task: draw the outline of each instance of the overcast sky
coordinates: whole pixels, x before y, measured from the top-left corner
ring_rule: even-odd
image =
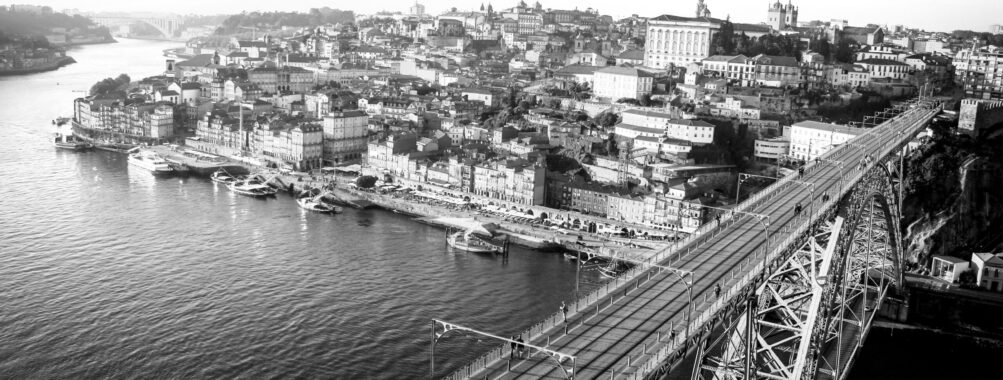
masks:
[[[935,31],[950,31],[956,29],[987,31],[990,24],[1003,24],[1003,0],[966,0],[944,1],[922,0],[871,0],[809,1],[801,0],[793,3],[800,8],[799,21],[839,19],[848,19],[851,25],[861,26],[871,23],[886,25],[900,24]],[[75,8],[85,11],[148,11],[209,14],[228,14],[258,10],[306,11],[310,8],[324,6],[355,11],[359,13],[370,13],[381,10],[393,10],[406,11],[414,2],[398,0],[368,0],[364,1],[320,0],[269,1],[263,0],[171,0],[167,1],[117,0],[22,0],[18,1],[0,0],[4,4],[31,4],[48,5],[57,10]],[[663,14],[691,16],[695,10],[697,0],[656,0],[652,1],[596,0],[549,0],[540,2],[544,8],[568,9],[593,7],[606,14],[619,18],[635,14],[651,17]],[[769,1],[729,0],[705,0],[714,17],[723,18],[730,15],[733,21],[755,23],[765,21]],[[421,0],[428,13],[437,14],[452,8],[473,10],[480,8],[481,0]],[[517,5],[517,1],[492,1],[495,10]]]

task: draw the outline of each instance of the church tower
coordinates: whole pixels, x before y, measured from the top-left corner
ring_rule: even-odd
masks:
[[[785,27],[793,28],[798,26],[797,18],[798,16],[798,9],[793,6],[789,0],[786,9],[786,14]]]
[[[703,0],[698,0],[697,8],[696,10],[695,17],[700,18],[711,18],[711,13],[706,5]]]
[[[778,0],[768,8],[768,18],[767,23],[772,29],[777,31],[785,29],[786,23],[788,19],[785,6],[781,4],[779,0]]]

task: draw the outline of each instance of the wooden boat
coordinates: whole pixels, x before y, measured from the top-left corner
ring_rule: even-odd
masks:
[[[503,251],[503,248],[479,238],[473,235],[470,230],[465,231],[459,231],[452,234],[447,237],[447,244],[452,248],[475,253],[499,253]]]
[[[299,207],[308,211],[320,213],[335,214],[341,213],[343,209],[337,206],[327,204],[314,198],[304,197],[296,200]]]
[[[277,192],[275,189],[269,186],[250,179],[231,182],[227,185],[230,190],[237,194],[252,197],[261,197],[274,196]]]
[[[220,169],[210,175],[210,179],[212,182],[227,185],[237,181],[237,179],[224,170]]]

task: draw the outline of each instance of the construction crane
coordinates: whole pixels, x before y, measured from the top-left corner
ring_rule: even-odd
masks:
[[[630,161],[639,156],[637,153],[646,149],[643,148],[633,149],[633,139],[621,143],[619,168],[618,173],[618,183],[623,187],[628,188],[629,171]]]

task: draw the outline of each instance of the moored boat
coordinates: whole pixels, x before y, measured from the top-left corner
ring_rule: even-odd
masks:
[[[300,208],[313,212],[322,213],[335,214],[340,213],[344,210],[338,206],[330,205],[326,204],[318,200],[308,197],[304,197],[296,200],[296,201]]]
[[[54,146],[59,149],[78,151],[82,151],[92,149],[93,145],[71,134],[70,135],[64,134],[57,134],[54,140]]]
[[[452,248],[475,253],[499,253],[503,251],[502,247],[488,242],[473,235],[470,230],[465,231],[459,231],[448,236],[447,239],[447,244]]]
[[[131,165],[148,171],[155,175],[160,176],[173,174],[174,170],[166,160],[154,153],[137,148],[136,148],[132,150],[131,149],[128,158],[128,163]]]
[[[227,185],[230,190],[237,194],[252,197],[259,197],[274,196],[277,192],[275,189],[267,185],[251,180],[241,180],[232,182]]]
[[[221,169],[214,172],[210,175],[210,180],[215,183],[218,183],[226,185],[237,181],[237,179],[224,170]]]

